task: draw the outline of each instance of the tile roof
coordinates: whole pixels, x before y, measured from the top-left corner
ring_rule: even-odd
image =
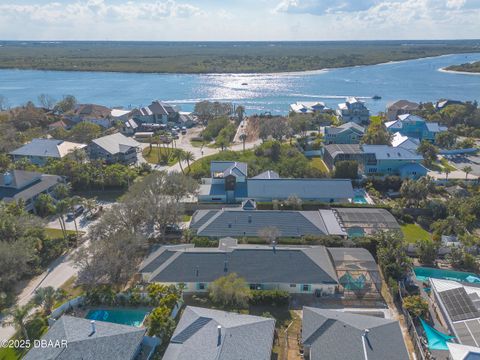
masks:
[[[365,360],[363,337],[367,328],[369,331],[365,338],[365,347],[368,360],[405,360],[409,358],[400,327],[397,321],[366,315],[361,315],[338,311],[308,307],[303,307],[302,340],[306,348],[310,348],[310,359],[315,360],[319,359],[340,360]]]
[[[24,359],[27,360],[95,360],[99,359],[106,360],[126,360],[133,359],[137,352],[144,336],[146,329],[99,321],[95,322],[96,331],[92,334],[92,329],[91,320],[64,315],[56,321],[42,338],[44,340],[65,340],[68,342],[66,347],[56,347],[34,348],[28,352]]]
[[[300,237],[306,235],[346,235],[344,231],[340,229],[337,221],[334,216],[327,217],[326,214],[332,210],[316,211],[298,211],[260,210],[247,211],[240,208],[226,208],[219,210],[211,210],[207,212],[201,211],[202,217],[194,215],[190,224],[190,228],[196,231],[198,236],[221,237],[229,236],[234,237],[240,237],[244,236],[257,237],[260,231],[267,227],[274,227],[278,229],[282,237]],[[328,220],[328,227],[326,223]]]
[[[127,137],[120,133],[116,133],[109,135],[91,141],[111,154],[124,153],[133,147],[139,147],[140,145],[138,142],[131,138]]]
[[[70,152],[76,149],[81,149],[87,146],[84,144],[74,143],[62,140],[48,139],[44,139],[38,138],[9,153],[12,155],[23,156],[53,157],[56,158],[61,158],[65,156]]]
[[[211,282],[229,273],[236,273],[250,283],[307,283],[316,284],[323,283],[334,284],[338,282],[337,276],[328,252],[324,246],[276,246],[274,250],[273,246],[261,245],[234,245],[223,248],[197,248],[188,245],[184,246],[165,246],[156,250],[141,264],[139,272],[147,275],[150,282]],[[165,256],[164,252],[174,252],[169,257]],[[157,259],[162,256],[163,262]],[[155,262],[155,266],[151,265]]]
[[[189,360],[270,360],[275,324],[275,320],[267,318],[196,307],[187,306],[176,328],[162,360],[172,360],[176,359]]]

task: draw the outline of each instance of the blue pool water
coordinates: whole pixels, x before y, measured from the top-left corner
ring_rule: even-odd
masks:
[[[353,202],[357,204],[366,204],[368,203],[365,197],[366,196],[360,195],[355,195]]]
[[[246,106],[247,113],[255,113],[268,111],[274,114],[287,114],[291,103],[298,101],[323,101],[331,108],[337,108],[337,104],[344,101],[345,96],[358,96],[364,100],[373,113],[384,111],[387,103],[399,99],[407,99],[418,102],[436,101],[440,98],[446,98],[462,100],[480,100],[480,76],[440,72],[438,69],[450,65],[480,60],[480,54],[458,54],[375,65],[297,73],[259,74],[158,74],[50,71],[5,69],[0,71],[0,94],[6,97],[10,105],[19,105],[31,100],[36,100],[39,94],[46,93],[60,100],[65,93],[75,95],[80,103],[91,102],[108,106],[131,106],[148,105],[154,99],[160,99],[181,106],[182,110],[189,111],[193,109],[195,103],[201,100],[228,101]],[[379,95],[383,98],[377,101],[370,98],[374,95]]]
[[[480,282],[480,278],[477,274],[473,273],[465,272],[450,270],[440,269],[425,267],[415,267],[414,271],[416,279],[420,281],[426,281],[430,278],[442,279],[451,280],[462,282]]]
[[[140,327],[149,311],[141,309],[114,309],[110,310],[98,309],[96,310],[91,310],[87,313],[86,318],[91,320],[95,320],[108,322],[127,325],[133,326]]]

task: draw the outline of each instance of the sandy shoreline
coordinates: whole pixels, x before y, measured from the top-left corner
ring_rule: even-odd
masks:
[[[445,68],[439,68],[438,71],[440,72],[456,74],[469,75],[480,76],[480,73],[471,72],[459,71],[452,70],[448,70]]]

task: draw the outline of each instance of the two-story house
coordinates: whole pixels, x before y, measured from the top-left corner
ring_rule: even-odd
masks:
[[[434,143],[436,135],[442,132],[447,131],[446,127],[442,126],[435,122],[428,122],[420,116],[409,114],[404,114],[398,116],[397,120],[393,121],[386,122],[385,125],[388,131],[392,133],[398,132],[402,135],[418,139],[421,141],[426,140]]]
[[[166,124],[169,122],[177,122],[179,117],[179,113],[175,107],[166,103],[165,103],[158,100],[154,101],[148,106],[133,110],[130,115],[133,119],[141,123],[147,123]]]
[[[113,163],[132,164],[137,163],[137,154],[140,144],[132,138],[127,137],[120,133],[115,133],[94,140],[89,144],[88,149],[89,157],[94,160],[102,160],[109,164]]]
[[[388,121],[393,121],[397,119],[399,115],[408,114],[412,113],[420,108],[420,104],[406,100],[398,100],[398,101],[388,104],[386,110],[386,116]]]
[[[365,132],[365,128],[353,122],[348,122],[337,127],[333,126],[329,126],[325,127],[324,134],[324,140],[325,144],[359,144]]]
[[[365,106],[365,102],[358,99],[354,97],[348,97],[345,103],[338,104],[338,108],[336,112],[338,117],[341,121],[345,123],[352,122],[359,124],[368,124],[370,114],[369,109]]]

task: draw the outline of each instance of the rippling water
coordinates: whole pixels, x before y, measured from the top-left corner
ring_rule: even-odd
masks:
[[[211,74],[201,75],[179,74],[146,74],[124,73],[47,71],[27,70],[0,70],[0,94],[6,97],[11,105],[18,105],[37,98],[40,93],[47,93],[59,100],[63,94],[74,94],[81,103],[91,102],[111,106],[132,107],[149,104],[152,99],[159,99],[180,105],[184,111],[192,110],[195,103],[201,100],[223,100],[245,105],[249,113],[270,111],[273,115],[287,113],[290,103],[298,101],[324,101],[329,107],[334,108],[347,96],[354,95],[364,99],[373,112],[383,111],[387,102],[404,98],[419,102],[434,101],[440,98],[449,98],[461,100],[480,100],[480,76],[439,72],[439,68],[454,64],[480,60],[480,54],[460,54],[375,65],[299,73],[261,74]],[[372,95],[380,95],[382,100],[371,100]]]

